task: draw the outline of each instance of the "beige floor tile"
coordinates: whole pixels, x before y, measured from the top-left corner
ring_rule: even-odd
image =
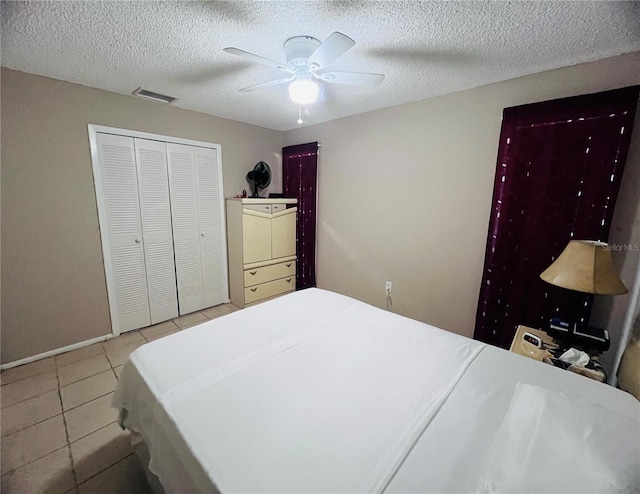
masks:
[[[163,337],[168,336],[172,334],[176,333],[180,331],[180,329],[176,328],[175,330],[164,333],[158,335],[152,336],[147,338],[148,342],[163,338]]]
[[[1,423],[1,433],[2,437],[11,434],[59,414],[62,412],[61,408],[59,395],[57,390],[53,390],[33,398],[8,407],[2,410]]]
[[[202,311],[201,312],[209,319],[213,319],[229,314],[234,311],[230,307],[230,306],[226,304],[222,304],[217,306],[211,307]]]
[[[109,362],[104,354],[100,354],[60,367],[58,370],[58,374],[60,382],[60,386],[65,386],[72,383],[110,369],[110,365]]]
[[[95,343],[95,344],[75,350],[61,354],[56,356],[56,362],[59,367],[63,366],[97,355],[104,353],[101,343]]]
[[[57,494],[66,492],[75,487],[68,446],[64,447],[14,471],[2,476],[1,491],[8,494],[13,493],[46,493]]]
[[[0,388],[1,398],[1,406],[4,408],[26,400],[47,392],[58,388],[58,381],[55,369],[5,385]]]
[[[148,340],[158,335],[171,331],[175,331],[179,327],[172,321],[166,321],[147,328],[145,328],[140,331],[144,337]]]
[[[71,450],[77,477],[77,482],[80,483],[100,472],[134,452],[131,443],[131,434],[127,431],[123,431],[116,422],[110,425],[84,437],[75,442],[71,443]]]
[[[133,331],[131,332],[125,333],[106,341],[101,344],[106,352],[118,348],[129,345],[136,342],[144,341],[142,334],[138,331]]]
[[[131,455],[79,485],[79,494],[151,494],[152,492],[147,482],[145,474],[135,455]]]
[[[176,325],[182,329],[186,329],[187,328],[207,321],[208,319],[205,315],[200,312],[196,312],[189,314],[173,319],[173,321]]]
[[[65,431],[65,427],[62,415],[58,415],[8,436],[2,438],[1,449],[2,474],[6,473],[42,457],[66,445],[67,441]]]
[[[88,402],[94,399],[112,392],[116,389],[117,380],[112,370],[109,370],[73,383],[67,386],[62,387],[60,391],[64,410],[68,410]]]
[[[115,367],[113,370],[118,380],[119,378],[120,380],[120,375],[122,371],[123,365],[122,365]]]
[[[110,362],[112,367],[117,367],[124,364],[127,360],[131,352],[148,342],[144,338],[142,340],[123,347],[119,347],[111,350],[107,350],[107,356]]]
[[[111,401],[114,393],[101,397],[68,411],[63,412],[67,423],[67,430],[70,443],[75,441],[117,420],[118,416],[118,410],[111,407]]]
[[[50,357],[45,359],[26,364],[3,371],[0,374],[0,381],[3,386],[17,381],[23,379],[34,376],[41,373],[55,369],[55,357]]]

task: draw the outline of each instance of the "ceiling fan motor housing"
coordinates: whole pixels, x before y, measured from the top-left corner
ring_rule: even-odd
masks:
[[[287,40],[284,44],[285,53],[288,66],[295,71],[299,67],[307,67],[307,60],[321,44],[319,40],[315,38],[307,36],[297,36]]]

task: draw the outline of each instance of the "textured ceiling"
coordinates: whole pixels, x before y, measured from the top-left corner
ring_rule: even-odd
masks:
[[[344,32],[358,43],[330,69],[387,74],[381,87],[371,88],[324,84],[324,101],[312,105],[305,124],[312,124],[560,67],[640,50],[640,2],[411,2],[315,1],[293,2],[2,2],[2,66],[125,94],[141,87],[180,98],[173,105],[279,130],[296,128],[298,107],[288,100],[285,85],[250,93],[240,93],[236,89],[282,77],[282,73],[268,67],[252,64],[221,51],[225,46],[233,46],[284,62],[283,42],[296,35],[308,35],[323,40],[334,31]]]

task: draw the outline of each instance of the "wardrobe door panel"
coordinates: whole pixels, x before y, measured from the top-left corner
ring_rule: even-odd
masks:
[[[248,209],[243,209],[243,260],[244,264],[248,264],[272,259],[272,238],[271,214],[268,214]]]
[[[140,205],[144,245],[151,323],[155,324],[178,316],[178,309],[171,214],[166,153],[166,143],[142,139],[134,139],[138,177]]]
[[[150,325],[150,316],[139,202],[137,178],[133,138],[106,134],[97,134],[98,155],[100,164],[100,192],[99,203],[104,205],[102,219],[106,219],[106,225],[101,223],[101,228],[108,230],[104,236],[108,248],[105,253],[105,270],[108,281],[115,294],[115,300],[110,300],[112,323],[116,332],[122,332]]]
[[[272,257],[277,258],[296,255],[296,216],[297,208],[291,208],[274,213],[272,221]]]
[[[221,304],[228,300],[228,285],[226,265],[226,247],[223,240],[223,225],[220,193],[221,189],[218,156],[216,149],[194,147],[194,152],[196,165],[198,196],[198,209],[200,232],[200,240],[203,283],[203,299],[205,307]]]
[[[174,249],[180,314],[186,314],[204,308],[202,267],[201,260],[200,235],[198,212],[197,178],[193,146],[166,143],[167,151],[174,243]]]

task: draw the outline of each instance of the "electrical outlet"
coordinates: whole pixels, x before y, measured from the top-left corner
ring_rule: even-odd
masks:
[[[390,281],[386,281],[385,286],[385,292],[387,293],[391,293],[392,289],[392,282]]]

